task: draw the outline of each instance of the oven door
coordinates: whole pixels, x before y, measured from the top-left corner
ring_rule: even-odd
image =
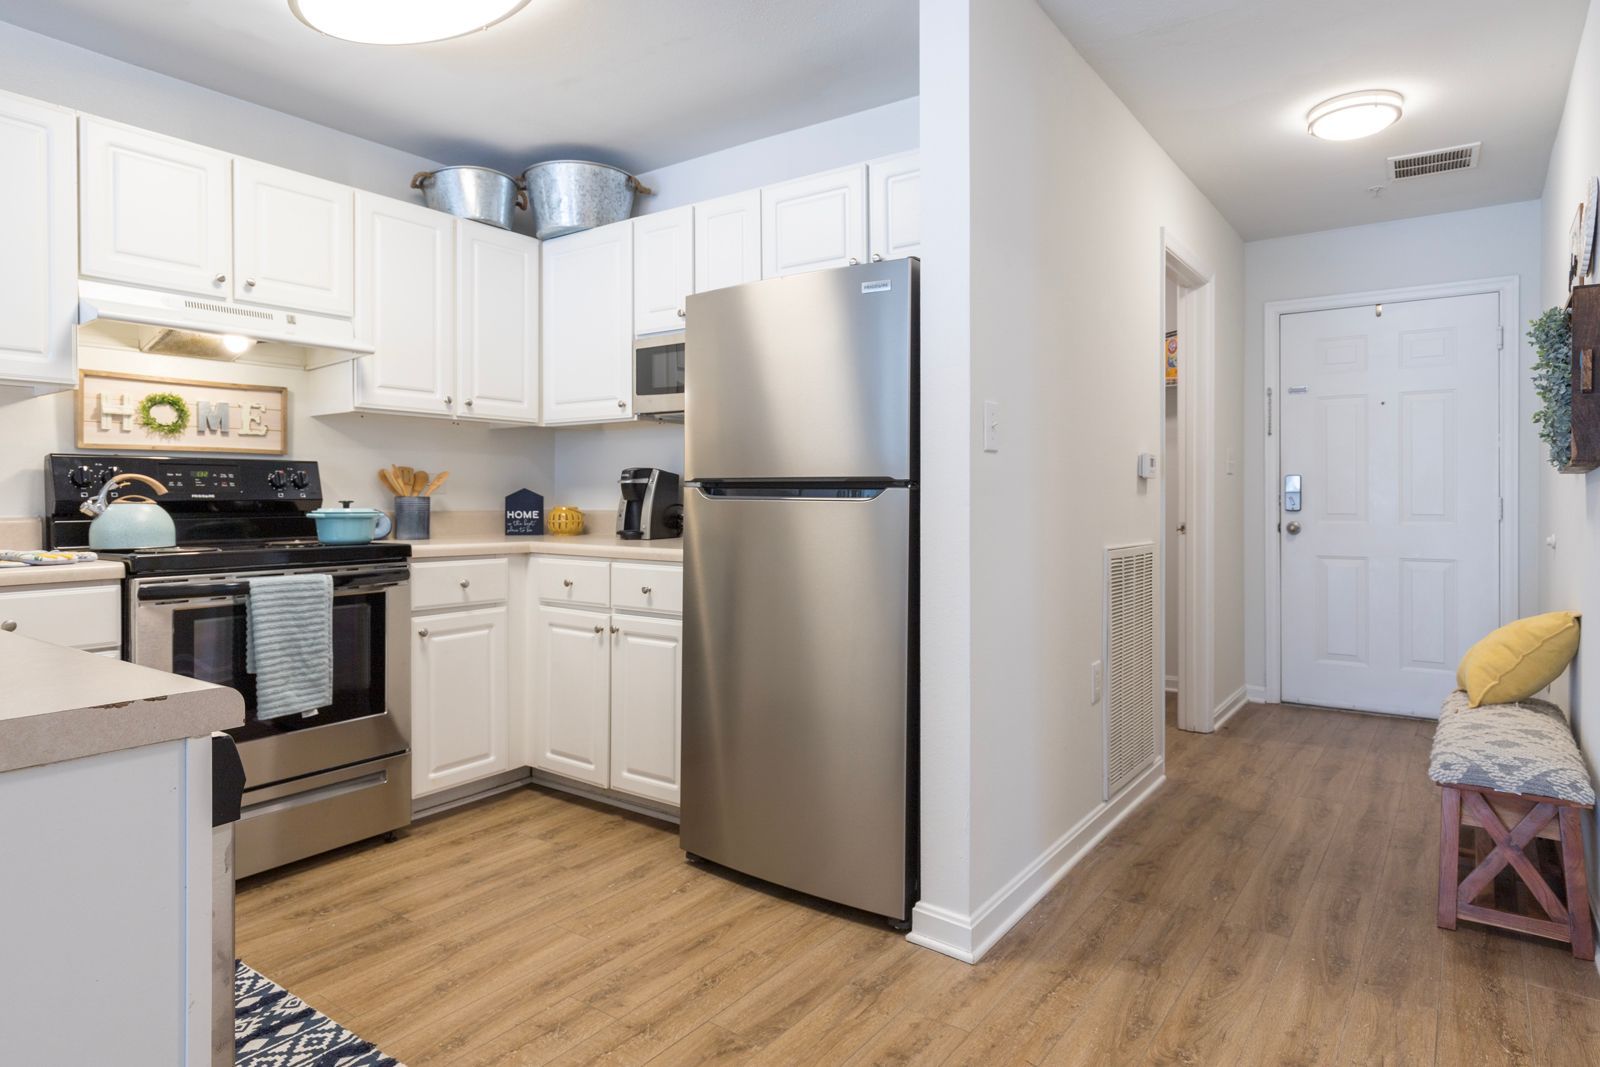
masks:
[[[238,743],[250,791],[289,779],[407,752],[409,732],[409,592],[406,567],[348,568],[333,572],[335,588],[333,615],[333,703],[306,715],[261,721],[255,717],[255,678],[246,671],[246,606],[249,579],[263,574],[136,579],[129,583],[129,657],[135,663],[233,688],[246,699],[246,723],[230,732]]]
[[[647,336],[636,340],[634,348],[634,414],[679,414],[685,409],[686,346],[685,333],[680,332]]]

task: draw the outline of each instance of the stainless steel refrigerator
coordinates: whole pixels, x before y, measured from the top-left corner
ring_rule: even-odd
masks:
[[[903,921],[916,898],[916,694],[918,261],[900,259],[774,279],[690,296],[687,311],[684,678],[681,843],[687,853],[802,892]]]

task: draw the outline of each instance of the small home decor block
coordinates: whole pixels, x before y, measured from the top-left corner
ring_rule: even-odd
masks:
[[[539,494],[525,488],[512,493],[505,498],[505,536],[542,536],[545,532],[544,498]]]
[[[287,450],[287,390],[281,387],[166,379],[99,371],[80,371],[76,410],[77,448],[129,451],[186,451],[284,455]]]

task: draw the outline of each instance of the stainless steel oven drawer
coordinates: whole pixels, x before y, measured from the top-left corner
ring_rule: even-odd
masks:
[[[410,755],[404,753],[245,793],[235,836],[235,868],[240,878],[407,826],[410,822]]]

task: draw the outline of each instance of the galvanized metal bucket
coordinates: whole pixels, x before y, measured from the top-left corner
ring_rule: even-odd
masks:
[[[432,172],[418,172],[411,181],[411,188],[421,190],[427,207],[508,230],[512,229],[513,213],[516,208],[527,209],[527,194],[512,177],[494,169],[472,166],[451,166]]]
[[[630,218],[636,195],[654,195],[637,178],[618,168],[604,164],[574,160],[558,160],[536,164],[523,171],[523,179],[534,217],[535,236],[544,240],[603,226]]]

